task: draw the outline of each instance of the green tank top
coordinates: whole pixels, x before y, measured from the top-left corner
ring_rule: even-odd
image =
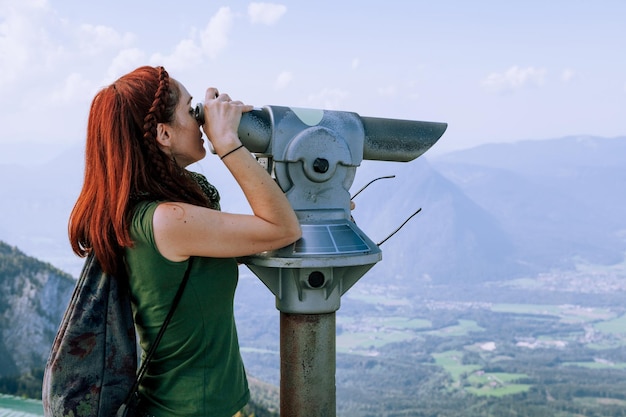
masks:
[[[231,417],[249,401],[248,385],[240,352],[234,318],[233,300],[238,278],[238,268],[235,258],[222,259],[197,257],[194,261],[186,288],[151,362],[140,387],[140,392],[146,413],[159,417],[182,416]],[[189,261],[173,262],[163,257],[157,249],[154,239],[152,219],[159,202],[142,202],[136,207],[130,230],[134,245],[125,251],[133,302],[135,323],[144,357],[153,342],[170,308],[171,303],[184,275]],[[208,235],[206,239],[217,238]]]

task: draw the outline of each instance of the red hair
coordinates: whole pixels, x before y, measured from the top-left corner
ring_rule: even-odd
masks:
[[[83,187],[71,213],[68,228],[70,242],[73,250],[77,255],[84,257],[93,250],[105,272],[113,274],[123,273],[121,256],[123,247],[132,247],[129,226],[135,204],[142,200],[159,200],[187,202],[208,207],[208,200],[186,170],[182,169],[167,155],[160,150],[156,142],[156,127],[158,123],[172,123],[180,94],[177,84],[171,80],[163,67],[152,67],[144,66],[133,71],[97,93],[91,105],[88,121],[86,142],[84,182]]]

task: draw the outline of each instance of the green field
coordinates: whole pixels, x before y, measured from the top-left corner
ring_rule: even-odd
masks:
[[[498,397],[526,392],[531,388],[531,385],[523,384],[513,384],[502,386],[497,386],[493,387],[485,384],[477,388],[473,386],[466,388],[466,392],[479,396],[491,396]]]
[[[595,370],[611,369],[626,370],[626,364],[602,359],[601,349],[608,349],[623,345],[626,339],[626,316],[609,308],[562,304],[557,305],[541,304],[497,303],[483,306],[494,313],[520,315],[519,323],[540,323],[541,332],[535,332],[532,337],[522,337],[517,343],[517,348],[532,352],[536,349],[563,349],[570,345],[576,345],[588,335],[587,348],[598,350],[598,357],[594,361],[574,362],[563,362],[562,367],[579,367]],[[476,320],[459,318],[447,326],[434,328],[432,318],[408,318],[397,315],[357,316],[345,317],[338,314],[337,352],[376,356],[389,344],[406,342],[418,344],[423,343],[425,337],[448,338],[472,340],[474,334],[489,334],[487,329]],[[515,383],[523,378],[527,382],[528,376],[522,373],[485,372],[484,364],[496,364],[499,360],[510,361],[513,357],[503,354],[501,342],[494,333],[492,341],[483,337],[479,343],[469,343],[458,349],[432,354],[436,365],[450,375],[452,382],[448,389],[460,389],[473,395],[496,397],[528,392],[532,385],[526,383]],[[378,306],[403,305],[404,299],[354,293],[356,298]],[[553,332],[559,326],[572,326],[575,331]],[[464,361],[464,356],[471,353],[476,360]],[[594,332],[591,336],[587,334],[592,328]]]
[[[604,333],[608,333],[616,335],[626,336],[626,315],[621,315],[623,316],[613,319],[594,324],[594,328],[599,331]]]
[[[605,361],[596,361],[592,362],[569,362],[563,363],[563,366],[577,366],[586,368],[591,369],[617,369],[626,370],[626,363],[616,363]]]
[[[467,376],[481,369],[481,367],[477,365],[462,365],[461,360],[464,352],[458,351],[448,351],[441,353],[432,355],[435,359],[436,364],[444,368],[451,376],[456,386],[458,386],[462,378]]]
[[[607,308],[590,308],[573,305],[549,305],[527,304],[493,304],[491,308],[493,312],[520,314],[549,315],[559,317],[563,322],[570,323],[580,323],[593,322],[599,320],[609,320],[615,318],[615,313]]]
[[[442,337],[459,336],[465,336],[472,332],[481,332],[485,330],[485,329],[478,325],[475,321],[471,320],[466,320],[460,319],[456,325],[450,326],[440,329],[434,330],[428,333]]]
[[[361,353],[374,350],[395,342],[409,341],[418,337],[421,332],[428,335],[435,335],[441,337],[454,337],[465,336],[472,332],[485,331],[473,320],[458,320],[458,324],[430,331],[433,323],[429,320],[415,318],[411,319],[394,316],[372,316],[356,318],[338,316],[337,320],[338,332],[336,340],[336,347],[338,352],[347,353]]]
[[[402,317],[392,316],[372,316],[356,318],[354,317],[345,317],[337,315],[337,324],[338,332],[336,340],[336,346],[337,352],[346,353],[365,353],[395,342],[407,341],[413,339],[417,336],[416,331],[431,328],[432,325],[430,321],[425,319],[410,319]]]
[[[518,379],[528,377],[524,374],[504,373],[494,373],[484,372],[479,365],[466,365],[462,364],[463,351],[448,351],[438,354],[433,354],[436,364],[444,368],[451,376],[453,380],[452,388],[460,388],[469,393],[480,396],[501,396],[520,393],[530,390],[531,385],[514,383]]]

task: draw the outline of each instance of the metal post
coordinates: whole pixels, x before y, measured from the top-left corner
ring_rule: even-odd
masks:
[[[335,379],[336,359],[335,336],[335,313],[317,314],[293,314],[280,312],[280,352],[281,362],[280,369],[281,373],[280,390],[280,417],[336,417],[336,388]]]

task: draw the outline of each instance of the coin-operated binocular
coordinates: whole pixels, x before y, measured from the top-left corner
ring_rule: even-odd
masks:
[[[382,258],[382,252],[352,220],[350,189],[362,159],[405,162],[417,158],[430,148],[445,132],[448,124],[442,123],[363,117],[351,112],[296,108],[277,106],[266,106],[243,115],[238,130],[240,140],[270,172],[286,195],[297,215],[302,229],[302,238],[294,244],[284,248],[247,257],[241,259],[276,296],[276,306],[282,312],[300,314],[330,313],[339,309],[341,296]],[[196,118],[203,124],[204,117],[202,104],[196,107]]]

